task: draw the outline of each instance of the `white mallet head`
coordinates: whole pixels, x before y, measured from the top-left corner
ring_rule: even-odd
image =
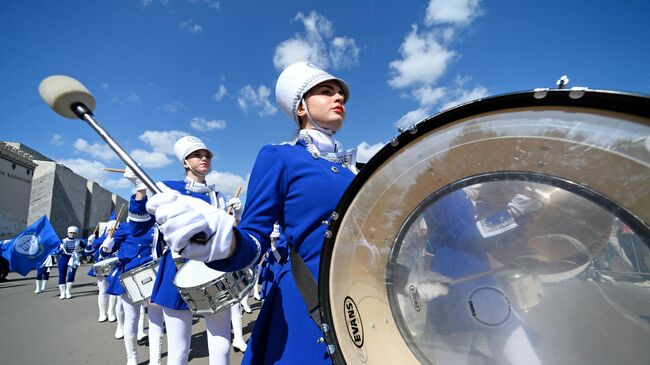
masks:
[[[62,75],[53,75],[42,80],[39,86],[39,93],[43,100],[57,113],[67,118],[76,119],[79,117],[72,111],[72,105],[80,103],[86,106],[90,111],[94,110],[96,103],[94,98],[84,85],[75,79]]]

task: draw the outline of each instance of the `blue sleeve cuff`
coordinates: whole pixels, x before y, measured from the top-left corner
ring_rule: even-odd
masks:
[[[261,248],[259,243],[256,239],[241,231],[236,226],[234,229],[234,233],[236,241],[236,247],[232,256],[227,259],[213,261],[205,264],[211,268],[220,271],[228,272],[237,271],[246,268],[255,264],[259,261]]]

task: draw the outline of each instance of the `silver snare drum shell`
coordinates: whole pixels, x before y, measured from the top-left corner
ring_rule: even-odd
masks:
[[[151,297],[160,262],[160,258],[149,262],[123,273],[120,277],[120,281],[131,301],[135,304],[141,303],[147,300]]]
[[[105,259],[98,262],[93,265],[94,270],[97,276],[105,277],[109,276],[114,269],[118,264],[120,260],[116,257],[112,257]]]
[[[193,261],[189,261],[180,269],[175,278],[174,283],[179,293],[190,309],[194,314],[203,316],[213,314],[229,308],[238,302],[251,291],[255,282],[256,274],[256,268],[254,267],[232,272],[220,272],[211,269],[201,262]],[[204,278],[198,280],[203,282],[191,286],[187,284],[200,277]],[[206,280],[205,278],[213,276]]]

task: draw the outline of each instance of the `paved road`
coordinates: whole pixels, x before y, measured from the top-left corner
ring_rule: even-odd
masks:
[[[114,339],[116,324],[108,322],[98,323],[97,295],[98,291],[95,279],[86,275],[89,267],[83,266],[77,271],[77,281],[72,289],[73,299],[58,300],[59,291],[57,285],[58,271],[54,268],[45,293],[34,294],[34,271],[24,278],[15,273],[10,273],[6,282],[0,283],[0,364],[65,364],[69,365],[84,364],[102,365],[127,363],[123,341]],[[205,326],[202,321],[194,320],[192,342],[189,358],[192,365],[208,364],[208,355]],[[253,311],[252,315],[244,313],[244,339],[248,340],[261,304],[251,297],[249,303]],[[139,346],[140,364],[148,364],[148,346]],[[241,363],[242,354],[231,351],[231,364]],[[166,343],[163,352],[163,364],[166,356]]]

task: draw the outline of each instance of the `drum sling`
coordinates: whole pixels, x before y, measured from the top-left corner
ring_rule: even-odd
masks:
[[[322,323],[319,309],[318,288],[316,281],[301,257],[293,248],[290,248],[290,258],[292,265],[291,270],[294,280],[306,306],[310,317],[320,329]]]

